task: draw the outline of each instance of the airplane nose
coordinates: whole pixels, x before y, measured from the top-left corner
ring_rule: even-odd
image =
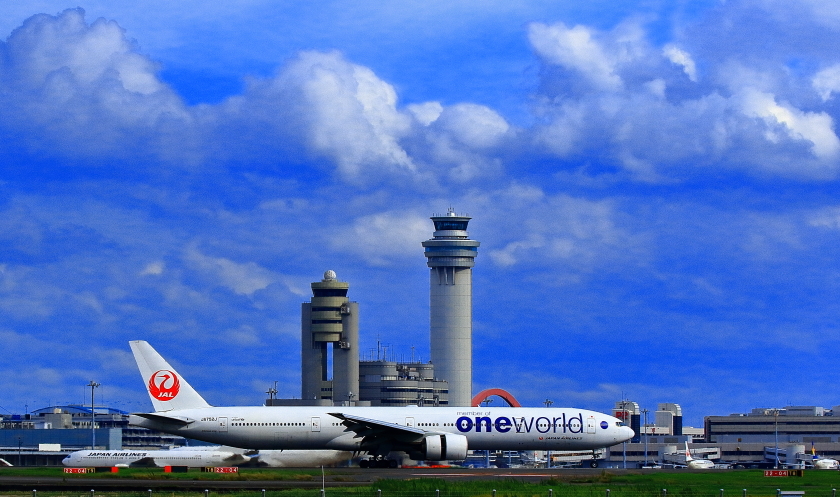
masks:
[[[621,435],[622,441],[626,441],[632,439],[635,435],[635,433],[633,429],[627,426],[622,426],[621,429]]]

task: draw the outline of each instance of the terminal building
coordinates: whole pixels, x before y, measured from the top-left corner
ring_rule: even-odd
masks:
[[[777,433],[780,443],[840,443],[840,405],[831,410],[813,406],[789,406],[781,409],[755,408],[748,414],[735,414],[727,416],[709,416],[705,418],[705,441],[709,443],[744,443],[765,442],[769,439],[775,440]]]
[[[630,442],[609,448],[607,466],[636,468],[645,464],[680,465],[680,459],[684,460],[684,444],[688,441],[694,458],[707,458],[724,467],[755,467],[772,468],[777,466],[808,467],[814,456],[840,460],[840,414],[840,406],[830,409],[814,406],[789,406],[775,409],[761,408],[753,409],[750,413],[705,417],[703,430],[683,427],[680,433],[674,428],[682,422],[672,424],[671,431],[665,426],[640,426],[639,435]],[[626,418],[632,421],[640,410],[635,402],[623,401],[617,403],[613,413],[624,410]],[[658,404],[657,425],[660,419],[676,418],[676,412],[682,411],[671,408],[675,404]],[[659,416],[659,411],[670,411],[672,416]]]
[[[129,426],[127,412],[98,405],[92,411],[91,406],[65,405],[40,409],[27,414],[0,415],[0,465],[31,466],[61,466],[61,460],[71,452],[91,447],[95,436],[95,447],[104,450],[135,449],[162,449],[187,445],[204,445],[203,442],[189,441],[182,437]]]

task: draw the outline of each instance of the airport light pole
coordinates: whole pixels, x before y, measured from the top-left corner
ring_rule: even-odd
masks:
[[[547,451],[546,464],[546,468],[549,469],[552,467],[551,464],[551,451],[549,450]],[[553,403],[553,401],[549,399],[546,399],[543,403],[545,404],[546,408],[550,408],[550,407]]]
[[[775,441],[774,458],[775,458],[774,469],[778,469],[779,464],[778,447],[778,408],[774,408],[774,437]]]
[[[648,463],[648,415],[649,409],[641,409],[640,412],[644,414],[644,425],[643,429],[644,443],[644,463],[646,467]]]
[[[486,449],[485,454],[485,462],[486,468],[488,468],[489,470],[490,464],[490,451]],[[483,403],[485,407],[488,407],[490,403],[492,403],[493,399],[489,398],[486,399],[481,402]]]
[[[92,438],[92,442],[91,449],[95,451],[95,444],[96,440],[95,431],[95,416],[94,393],[94,389],[100,386],[100,384],[95,382],[92,379],[87,386],[91,388],[91,420]]]
[[[627,423],[627,400],[625,399],[620,402],[621,415],[622,423],[626,425]],[[627,443],[626,440],[622,443],[622,452],[623,468],[625,469],[627,468],[626,449],[626,445]]]

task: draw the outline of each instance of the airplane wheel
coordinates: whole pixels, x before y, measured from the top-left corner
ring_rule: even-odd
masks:
[[[398,466],[398,464],[396,460],[389,460],[388,462],[389,464],[389,468],[397,468]]]
[[[362,459],[359,463],[359,467],[362,468],[368,468],[370,464],[368,460],[366,459]]]
[[[593,461],[590,462],[590,467],[593,468],[597,468],[599,466],[598,461],[593,460]]]

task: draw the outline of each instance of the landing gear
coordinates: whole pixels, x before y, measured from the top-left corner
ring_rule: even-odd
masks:
[[[391,459],[386,459],[380,456],[368,459],[362,459],[359,463],[359,468],[397,468],[399,464],[397,460]]]
[[[590,465],[591,468],[596,468],[600,465],[599,464],[597,460],[592,460],[589,465]]]

